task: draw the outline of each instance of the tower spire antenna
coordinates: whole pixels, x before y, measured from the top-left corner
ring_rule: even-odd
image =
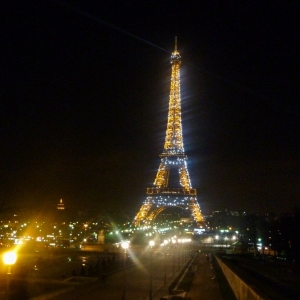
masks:
[[[175,36],[175,51],[177,51],[177,36]]]

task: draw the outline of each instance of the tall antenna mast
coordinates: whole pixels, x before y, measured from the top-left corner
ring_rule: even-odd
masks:
[[[177,36],[175,36],[175,51],[177,51]]]

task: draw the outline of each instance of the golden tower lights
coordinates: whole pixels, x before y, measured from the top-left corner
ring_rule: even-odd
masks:
[[[199,227],[205,227],[205,222],[196,198],[197,194],[196,189],[192,188],[186,162],[187,158],[184,152],[182,133],[181,108],[180,77],[180,73],[181,57],[177,49],[177,38],[176,36],[174,50],[171,55],[171,66],[172,64],[168,115],[167,126],[164,146],[164,150],[160,156],[161,160],[158,169],[154,183],[154,187],[146,189],[147,198],[134,219],[134,226],[140,226],[151,223],[159,213],[169,206],[178,206],[184,208],[188,208],[193,218]],[[169,181],[171,168],[177,168],[180,187],[172,187]]]

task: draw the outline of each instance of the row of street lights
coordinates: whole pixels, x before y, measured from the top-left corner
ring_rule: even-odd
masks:
[[[174,251],[176,247],[181,247],[182,251],[184,243],[190,242],[190,239],[177,239],[176,236],[172,238],[167,240],[164,240],[161,246],[164,247],[164,284],[168,283],[167,282],[167,245],[171,243],[172,249],[172,257],[173,263],[172,270],[173,276],[175,273],[175,256]],[[153,294],[153,248],[155,245],[155,243],[152,239],[149,243],[150,266],[149,271],[149,280],[150,284],[149,289],[149,300],[152,300]],[[126,269],[127,250],[129,247],[129,241],[124,241],[120,244],[124,251],[124,284],[123,289],[122,300],[126,300],[126,290],[127,286]],[[181,255],[179,249],[180,248],[177,248],[178,258],[178,270],[182,261],[185,256],[181,250]]]
[[[189,242],[190,242],[190,239],[178,239],[175,237],[169,240],[166,240],[160,245],[164,247],[164,284],[168,283],[167,282],[167,258],[166,260],[167,254],[167,246],[169,243],[172,244],[172,258],[173,262],[172,273],[174,276],[175,272],[175,260],[174,249],[179,245],[183,246],[184,243]],[[122,300],[126,300],[126,288],[127,284],[126,271],[127,249],[129,248],[130,242],[128,241],[124,241],[120,244],[124,251],[124,262],[123,268],[124,278],[123,287]],[[152,300],[153,294],[153,247],[155,246],[155,242],[152,240],[150,242],[149,240],[150,254],[150,266],[149,277],[150,281],[149,292],[149,300]],[[179,249],[178,250],[178,269],[180,266],[182,258]]]

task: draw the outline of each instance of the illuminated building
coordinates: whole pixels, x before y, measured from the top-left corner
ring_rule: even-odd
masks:
[[[62,199],[60,199],[60,201],[57,206],[57,210],[64,210],[65,209],[64,204]]]
[[[188,213],[197,224],[198,227],[205,227],[205,221],[201,212],[197,199],[197,190],[192,188],[187,167],[187,157],[184,151],[182,132],[181,109],[180,76],[180,71],[181,57],[177,49],[177,38],[175,38],[175,49],[171,55],[171,63],[172,67],[171,76],[168,117],[166,134],[163,153],[160,156],[161,159],[153,187],[147,188],[146,192],[147,197],[135,218],[133,222],[135,226],[142,226],[149,225],[154,222],[155,218],[164,210],[169,207],[179,207]]]

